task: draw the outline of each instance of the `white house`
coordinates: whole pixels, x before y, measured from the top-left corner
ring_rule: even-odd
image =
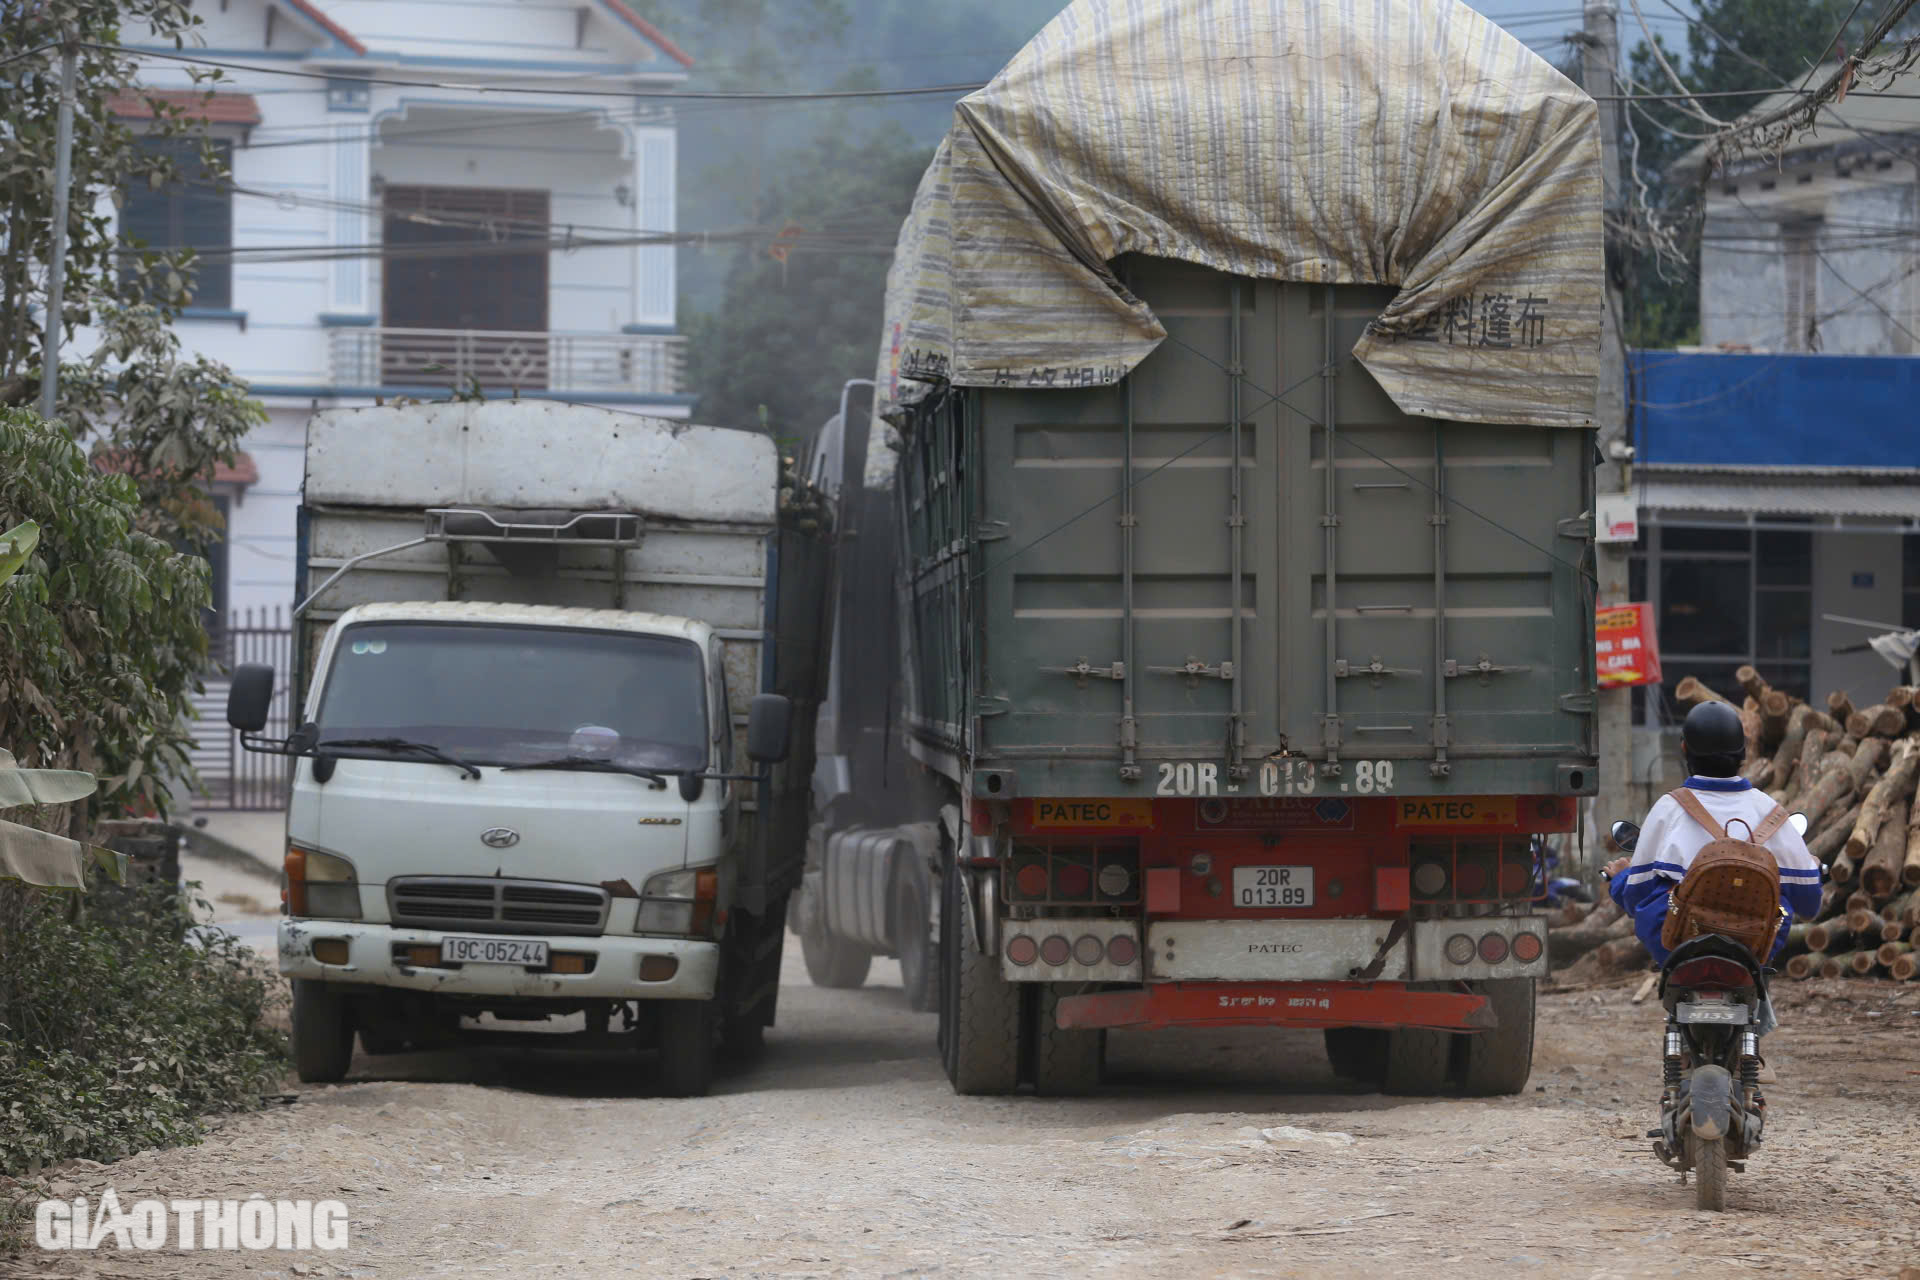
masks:
[[[205,121],[230,158],[233,187],[126,193],[122,233],[152,245],[193,245],[205,255],[196,300],[177,325],[184,346],[231,365],[268,409],[272,420],[245,441],[246,457],[216,485],[229,517],[229,541],[214,569],[220,613],[287,611],[293,601],[305,424],[313,410],[477,386],[487,395],[567,399],[666,417],[685,416],[674,280],[675,121],[660,95],[682,84],[691,59],[621,0],[193,0],[205,43],[179,52],[129,29],[123,39],[141,52],[140,82]],[[190,76],[213,62],[225,71],[210,100]],[[152,115],[147,93],[119,99],[114,109],[132,118]]]

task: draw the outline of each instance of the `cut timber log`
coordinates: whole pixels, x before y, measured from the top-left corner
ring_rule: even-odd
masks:
[[[1915,806],[1914,811],[1910,813],[1907,845],[1902,872],[1902,883],[1908,886],[1920,886],[1920,806]]]
[[[1796,802],[1795,807],[1805,814],[1811,829],[1836,804],[1857,792],[1885,755],[1887,748],[1887,740],[1876,738],[1862,742],[1843,767],[1829,767],[1827,763],[1832,757],[1831,752],[1816,770],[1817,778],[1811,789]]]
[[[1877,914],[1870,909],[1859,909],[1848,912],[1845,918],[1848,929],[1858,936],[1864,937],[1870,934],[1877,936],[1878,927],[1881,922]]]
[[[1578,924],[1562,929],[1548,929],[1549,960],[1553,966],[1567,965],[1609,940],[1631,934],[1633,921],[1616,904],[1609,900],[1595,909],[1587,918]]]
[[[1836,691],[1829,694],[1827,698],[1828,714],[1843,725],[1856,710],[1845,692]]]
[[[1759,700],[1763,746],[1776,747],[1783,739],[1794,708],[1787,695],[1779,691],[1769,689]]]
[[[1772,758],[1772,786],[1777,788],[1790,785],[1793,781],[1792,775],[1803,751],[1807,737],[1813,732],[1830,733],[1839,728],[1833,720],[1809,706],[1803,704],[1794,708],[1789,717],[1785,732]]]
[[[1711,689],[1693,676],[1687,676],[1680,680],[1675,687],[1673,695],[1676,701],[1690,708],[1706,702],[1719,702],[1733,705],[1729,700]]]
[[[1848,971],[1852,953],[1841,953],[1839,954],[1827,954],[1820,965],[1819,976],[1826,979],[1842,978]]]
[[[1852,953],[1848,960],[1848,967],[1854,975],[1864,977],[1869,975],[1878,964],[1877,949],[1864,949]]]
[[[1916,690],[1913,686],[1896,686],[1889,690],[1884,700],[1884,704],[1904,711],[1914,705]]]
[[[1881,908],[1880,913],[1883,920],[1891,922],[1904,922],[1907,909],[1920,895],[1910,891],[1892,898]]]
[[[1626,937],[1607,942],[1597,949],[1596,955],[1601,966],[1615,972],[1623,972],[1648,966],[1652,961],[1651,954],[1638,937],[1630,934]]]
[[[1822,863],[1830,863],[1844,846],[1858,816],[1860,806],[1856,805],[1846,811],[1836,819],[1823,824],[1808,842],[1809,852]]]
[[[1842,919],[1816,923],[1810,927],[1807,937],[1807,944],[1810,951],[1817,953],[1839,953],[1851,947],[1853,935]]]
[[[1805,980],[1814,976],[1820,962],[1825,958],[1817,953],[1807,953],[1789,958],[1785,970],[1787,976],[1795,980]]]
[[[1853,883],[1858,871],[1858,865],[1843,853],[1834,858],[1828,869],[1831,880],[1834,884],[1845,886]]]
[[[1875,953],[1877,963],[1884,967],[1891,967],[1898,957],[1914,950],[1913,943],[1904,941],[1890,941],[1882,944]]]
[[[1910,952],[1897,958],[1889,968],[1890,977],[1897,981],[1911,981],[1920,971],[1920,956]]]
[[[1870,737],[1891,738],[1899,735],[1906,730],[1906,717],[1904,709],[1882,703],[1855,712],[1846,722],[1847,734],[1863,741]]]
[[[1849,893],[1844,906],[1846,911],[1851,912],[1860,908],[1877,909],[1878,905],[1873,895],[1862,889],[1856,889]]]
[[[1861,741],[1857,736],[1847,733],[1832,742],[1829,749],[1849,757],[1854,755]]]
[[[1893,801],[1870,852],[1861,864],[1860,873],[1861,887],[1878,900],[1892,894],[1901,882],[1901,872],[1908,841],[1909,795],[1901,795]]]
[[[1791,956],[1801,954],[1809,950],[1807,935],[1814,926],[1807,923],[1796,923],[1790,926],[1784,954]]]
[[[1891,754],[1885,774],[1871,788],[1862,804],[1859,816],[1846,842],[1846,855],[1857,862],[1865,859],[1870,850],[1878,851],[1876,840],[1884,823],[1895,813],[1900,814],[1900,846],[1890,873],[1897,879],[1905,851],[1906,812],[1913,792],[1916,769],[1920,767],[1920,743],[1907,738],[1898,743]],[[1869,892],[1880,892],[1867,885]]]
[[[1830,742],[1834,740],[1834,733],[1809,725],[1800,751],[1794,759],[1784,786],[1785,793],[1779,801],[1789,807],[1809,790],[1816,783],[1819,764],[1826,756]],[[1777,777],[1776,786],[1782,785]]]
[[[1909,931],[1909,926],[1903,922],[1895,920],[1883,920],[1880,926],[1879,938],[1882,943],[1898,942],[1906,938]]]
[[[1735,672],[1735,679],[1747,696],[1753,699],[1757,704],[1764,700],[1765,695],[1772,691],[1770,686],[1753,665],[1741,665]]]

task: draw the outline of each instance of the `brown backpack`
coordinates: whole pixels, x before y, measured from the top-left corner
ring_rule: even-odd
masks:
[[[1683,810],[1708,832],[1712,840],[1697,853],[1679,885],[1672,891],[1660,941],[1669,949],[1692,937],[1715,933],[1741,943],[1763,964],[1770,955],[1781,919],[1779,866],[1774,854],[1763,845],[1788,819],[1786,811],[1778,806],[1742,839],[1732,838],[1692,793],[1683,788],[1670,793]]]

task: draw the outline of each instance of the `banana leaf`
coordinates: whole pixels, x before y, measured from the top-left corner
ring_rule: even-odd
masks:
[[[88,862],[93,862],[115,883],[126,883],[127,860],[124,854],[11,822],[0,821],[0,880],[16,880],[42,887],[84,889]],[[90,796],[98,785],[92,775],[80,771],[20,769],[11,753],[0,748],[0,808],[67,803]]]
[[[40,531],[36,522],[26,521],[0,535],[0,584],[22,567],[37,545]]]

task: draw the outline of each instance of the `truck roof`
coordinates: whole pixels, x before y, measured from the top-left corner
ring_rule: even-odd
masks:
[[[344,626],[360,622],[461,622],[609,630],[682,637],[704,645],[712,633],[710,625],[694,619],[636,611],[485,602],[422,602],[414,603],[378,603],[355,606],[342,615],[335,626]]]

